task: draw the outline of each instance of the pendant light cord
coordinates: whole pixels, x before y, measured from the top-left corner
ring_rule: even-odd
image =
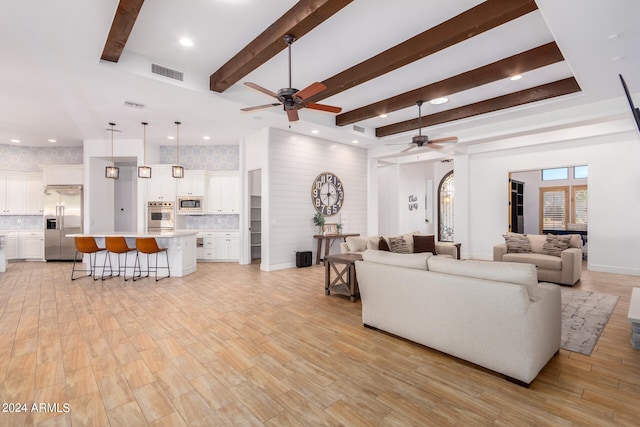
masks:
[[[148,123],[146,122],[142,122],[143,126],[143,163],[146,167],[146,127]]]
[[[177,165],[180,166],[179,155],[179,125],[182,123],[177,121],[174,123],[176,124],[177,132],[176,138],[177,144]]]
[[[109,123],[111,126],[111,139],[112,157],[112,168],[115,167],[114,158],[114,145],[113,136],[115,123]]]

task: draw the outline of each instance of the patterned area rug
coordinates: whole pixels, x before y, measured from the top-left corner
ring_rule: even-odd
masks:
[[[618,300],[618,296],[561,288],[562,308],[562,335],[561,348],[586,355],[591,354]]]

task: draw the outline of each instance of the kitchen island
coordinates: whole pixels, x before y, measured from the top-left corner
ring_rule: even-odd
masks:
[[[135,244],[136,238],[152,237],[155,238],[160,248],[168,248],[167,254],[169,259],[170,275],[173,277],[182,277],[195,272],[197,268],[196,259],[196,238],[197,230],[180,230],[182,231],[164,232],[145,232],[141,233],[129,232],[103,232],[79,234],[69,234],[68,237],[74,237],[83,236],[94,237],[99,247],[105,247],[105,237],[118,236],[125,237],[129,247],[135,248]],[[96,266],[98,274],[102,274],[102,267],[104,264],[106,252],[101,252],[97,254]],[[140,259],[143,271],[147,269],[146,262],[147,258],[145,254],[141,254]],[[164,255],[160,254],[158,261],[158,267],[165,266],[166,260]],[[114,255],[112,255],[112,265],[117,265],[117,261]],[[150,261],[155,265],[155,255],[150,255]],[[128,266],[133,266],[132,258],[130,255]],[[122,263],[124,263],[124,257],[122,257]]]

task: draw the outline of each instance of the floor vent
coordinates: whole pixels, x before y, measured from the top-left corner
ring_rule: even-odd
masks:
[[[151,72],[158,75],[176,80],[183,82],[184,78],[184,73],[180,71],[175,70],[153,63],[151,65]]]

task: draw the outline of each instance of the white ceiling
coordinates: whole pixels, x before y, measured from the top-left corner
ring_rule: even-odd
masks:
[[[19,139],[24,146],[44,146],[53,138],[57,145],[82,145],[82,140],[107,139],[108,122],[115,122],[121,131],[116,138],[141,139],[141,121],[148,121],[147,138],[150,143],[170,144],[166,136],[175,135],[174,121],[181,120],[180,144],[235,144],[242,137],[267,126],[286,128],[290,125],[280,108],[243,113],[240,108],[272,102],[267,96],[241,85],[248,80],[273,91],[289,86],[286,49],[221,94],[209,91],[209,76],[295,4],[295,0],[148,0],[144,4],[118,64],[99,60],[119,1],[58,0],[54,1],[24,0],[0,3],[0,50],[4,59],[0,71],[0,145]],[[432,137],[464,134],[465,130],[509,118],[623,97],[617,74],[623,73],[632,92],[640,92],[640,1],[634,0],[597,1],[593,0],[536,0],[539,10],[409,65],[321,101],[326,104],[341,106],[344,112],[420,87],[555,40],[567,61],[526,73],[520,81],[503,80],[449,96],[450,102],[441,106],[424,105],[423,114],[454,108],[507,93],[574,76],[582,88],[581,93],[424,129]],[[360,0],[356,0],[294,43],[292,47],[293,86],[300,89],[315,81],[322,81],[476,5],[478,0]],[[415,131],[382,139],[374,138],[373,128],[417,117],[416,107],[390,113],[386,119],[375,118],[356,123],[368,129],[365,136],[354,133],[350,126],[336,127],[334,114],[303,109],[300,113],[301,120],[291,124],[291,130],[306,133],[318,128],[320,137],[349,144],[355,137],[363,147],[374,147],[397,141],[409,141]],[[151,61],[185,72],[183,84],[150,74]],[[186,35],[196,44],[190,48],[182,47],[177,40]],[[124,106],[125,100],[146,105],[143,110]]]

